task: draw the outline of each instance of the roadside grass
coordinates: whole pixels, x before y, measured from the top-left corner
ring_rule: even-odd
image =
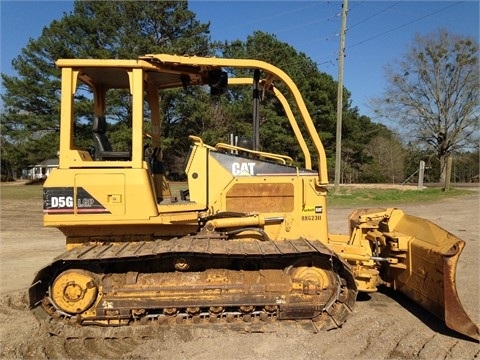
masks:
[[[42,185],[27,185],[23,184],[2,183],[0,187],[0,200],[22,200],[43,199]]]
[[[380,188],[352,188],[344,187],[337,194],[330,190],[327,195],[327,200],[329,207],[358,207],[385,206],[395,204],[418,203],[433,202],[449,198],[467,195],[475,193],[470,190],[460,189],[453,188],[450,192],[445,192],[438,188],[428,188],[421,191],[415,190],[382,189]],[[0,200],[22,200],[37,199],[41,200],[43,198],[41,185],[6,184],[0,185]],[[171,182],[171,189],[172,195],[178,196],[180,190],[187,189],[187,184],[183,182]]]
[[[338,193],[329,192],[327,196],[327,204],[331,207],[357,207],[386,206],[394,204],[421,203],[433,202],[455,197],[468,195],[476,193],[469,190],[452,188],[450,191],[446,192],[439,188],[428,188],[421,191],[415,189],[409,190],[370,188],[359,188],[351,189],[342,187]]]

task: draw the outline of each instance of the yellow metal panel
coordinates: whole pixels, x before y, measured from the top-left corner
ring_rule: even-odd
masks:
[[[73,147],[73,133],[72,129],[73,109],[73,95],[75,91],[76,81],[75,81],[77,73],[70,68],[64,68],[62,72],[61,101],[60,124],[61,129],[60,136],[60,146],[59,167],[67,167],[68,161],[66,157],[66,152]]]
[[[144,93],[143,84],[144,86],[143,71],[140,69],[132,69],[133,76],[131,78],[131,85],[133,97],[132,112],[133,112],[132,127],[132,166],[135,168],[141,168],[143,161],[143,132],[144,98]]]
[[[214,181],[214,179],[208,179],[207,168],[207,148],[203,146],[193,146],[190,158],[186,168],[186,172],[188,176],[188,184],[190,196],[190,200],[202,204],[207,204],[207,181]]]
[[[83,188],[105,207],[111,214],[117,216],[125,214],[125,175],[121,174],[116,174],[106,173],[100,174],[97,173],[93,174],[75,174],[75,211],[78,216],[83,216],[78,207],[79,204],[78,189]]]

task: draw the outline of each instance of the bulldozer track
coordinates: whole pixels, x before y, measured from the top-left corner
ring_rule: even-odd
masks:
[[[329,329],[341,326],[348,315],[352,312],[356,296],[356,288],[349,266],[320,242],[301,239],[287,241],[253,240],[227,240],[221,237],[187,236],[180,238],[129,243],[90,244],[73,249],[56,258],[53,262],[38,273],[34,283],[30,289],[30,307],[40,306],[53,318],[65,321],[71,324],[116,325],[139,324],[146,325],[203,324],[220,323],[261,324],[272,322],[278,319],[300,318],[310,318],[316,321],[316,327]],[[298,265],[321,263],[327,272],[336,279],[328,300],[312,307],[319,308],[315,315],[301,307],[280,305],[276,306],[269,302],[254,304],[250,303],[220,304],[213,306],[197,306],[193,312],[187,305],[179,306],[162,304],[160,311],[143,313],[136,315],[135,308],[128,309],[129,316],[111,316],[108,321],[98,318],[89,318],[61,311],[51,297],[51,285],[58,274],[69,269],[86,269],[101,273],[105,284],[122,282],[128,282],[130,277],[139,278],[143,272],[155,272],[166,273],[165,277],[172,277],[177,259],[190,259],[193,268],[199,270],[205,263],[217,269],[234,264],[240,268],[236,273],[228,269],[225,276],[232,276],[249,268],[256,268],[259,274],[276,265],[279,273]],[[156,275],[154,282],[159,280],[161,275]],[[261,299],[269,297],[262,295]]]

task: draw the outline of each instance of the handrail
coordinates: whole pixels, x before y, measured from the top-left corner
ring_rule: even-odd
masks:
[[[298,88],[291,78],[284,71],[273,65],[263,61],[250,59],[237,59],[188,56],[181,56],[165,54],[149,54],[139,59],[151,62],[152,64],[156,61],[163,65],[204,67],[206,68],[210,67],[212,68],[225,67],[259,69],[265,72],[273,78],[276,77],[284,83],[291,93],[301,114],[305,125],[309,133],[318,155],[319,185],[328,185],[327,161],[325,150],[302,97]]]
[[[259,151],[249,149],[228,144],[224,143],[217,143],[215,147],[218,150],[222,149],[227,150],[242,151],[256,156],[261,157],[267,158],[279,161],[280,163],[285,164],[288,160],[288,165],[293,165],[293,159],[287,155],[283,155],[270,153]]]
[[[266,87],[267,81],[265,80],[261,80],[260,83],[266,89],[273,92],[282,105],[286,113],[288,119],[295,135],[298,141],[300,147],[303,153],[305,161],[305,168],[310,170],[312,169],[311,162],[311,157],[310,152],[296,120],[291,109],[290,105],[285,97],[273,84],[269,84],[268,88]],[[253,84],[253,78],[228,78],[228,85],[244,85]]]

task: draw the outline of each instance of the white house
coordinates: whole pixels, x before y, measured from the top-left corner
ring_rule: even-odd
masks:
[[[45,160],[39,164],[30,166],[22,171],[22,177],[29,179],[40,179],[48,177],[48,176],[53,169],[58,168],[59,161],[57,157],[52,159]]]

